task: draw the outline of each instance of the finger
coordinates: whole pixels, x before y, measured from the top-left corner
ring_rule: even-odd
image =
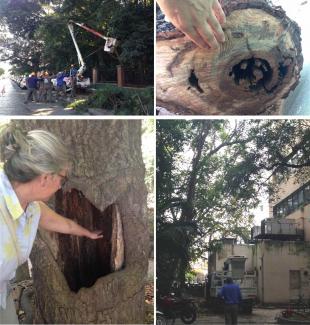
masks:
[[[198,32],[194,29],[183,29],[182,32],[192,41],[199,47],[202,48],[209,48],[209,44],[205,42]]]
[[[197,29],[198,32],[203,41],[207,43],[211,49],[216,49],[220,46],[219,45],[209,25],[206,22],[198,28]]]
[[[207,20],[209,24],[212,28],[215,36],[218,41],[223,43],[224,41],[225,43],[225,35],[223,31],[221,26],[215,16],[212,14],[209,18],[208,16],[208,20]]]
[[[220,24],[222,25],[226,23],[226,16],[221,6],[218,1],[216,1],[213,6],[213,9],[215,13],[218,18]]]

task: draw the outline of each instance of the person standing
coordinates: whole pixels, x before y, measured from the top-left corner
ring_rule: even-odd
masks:
[[[26,79],[27,92],[26,97],[24,104],[27,104],[30,99],[31,102],[32,98],[34,101],[37,101],[37,85],[38,79],[35,72],[32,72],[30,76]]]
[[[38,83],[37,81],[38,91],[38,101],[41,102],[43,101],[44,93],[44,85],[43,72],[39,72],[37,78],[38,76]]]
[[[48,103],[52,102],[52,90],[53,86],[52,81],[51,81],[54,76],[52,76],[47,70],[44,74],[43,78],[44,82],[44,92],[45,102],[49,102]]]
[[[219,295],[223,300],[224,298],[225,306],[225,324],[228,325],[237,325],[238,321],[238,312],[239,304],[241,303],[242,297],[240,289],[238,285],[233,283],[232,277],[228,277],[226,281],[226,283],[222,288],[219,294]]]
[[[3,83],[1,87],[1,96],[2,98],[5,94],[5,84]]]
[[[58,72],[56,80],[56,100],[60,100],[58,99],[62,97],[60,96],[64,96],[65,98],[66,92],[66,82],[64,81],[65,73],[63,72]]]
[[[71,97],[75,97],[76,95],[76,90],[77,78],[77,74],[78,72],[74,65],[75,64],[72,64],[70,69],[69,74],[71,86]]]

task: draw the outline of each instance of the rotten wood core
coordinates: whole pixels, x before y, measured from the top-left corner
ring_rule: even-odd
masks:
[[[82,192],[75,189],[68,192],[57,191],[55,201],[55,208],[56,212],[76,222],[80,225],[90,230],[101,230],[104,238],[95,240],[82,237],[63,235],[59,234],[59,255],[57,261],[67,281],[68,285],[72,291],[77,292],[83,287],[92,287],[97,279],[118,270],[122,268],[124,263],[124,248],[123,233],[121,217],[116,204],[109,205],[103,212],[99,210],[84,196]]]
[[[157,105],[163,107],[176,114],[195,114],[199,115],[238,114],[250,115],[263,114],[277,114],[282,100],[297,86],[299,80],[303,62],[301,47],[300,29],[296,23],[288,18],[281,7],[275,7],[267,0],[226,0],[221,2],[227,17],[227,22],[223,28],[226,36],[226,42],[220,45],[219,50],[200,49],[169,23],[165,22],[163,14],[158,9],[157,14]]]

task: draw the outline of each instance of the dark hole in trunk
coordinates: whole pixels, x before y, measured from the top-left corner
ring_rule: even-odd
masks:
[[[59,258],[58,262],[65,276],[69,286],[72,291],[76,292],[82,287],[92,287],[98,278],[113,272],[111,268],[111,250],[112,246],[111,242],[112,230],[112,216],[116,207],[115,203],[109,206],[103,212],[99,210],[87,200],[83,193],[73,188],[70,192],[64,193],[61,191],[56,192],[55,204],[55,208],[58,213],[76,222],[80,225],[90,230],[101,230],[104,238],[95,240],[89,239],[85,237],[72,236],[68,235],[59,235]]]
[[[273,71],[270,65],[267,60],[251,57],[253,58],[243,60],[232,68],[231,73],[230,71],[229,76],[233,77],[236,85],[241,85],[247,88],[251,91],[259,91],[260,89],[264,89],[267,91],[265,87],[266,85],[272,78]]]
[[[201,93],[203,93],[204,92],[202,88],[201,88],[199,84],[199,80],[196,75],[194,69],[192,69],[190,75],[188,79],[188,81],[190,85],[190,87],[188,87],[188,90],[192,87],[196,89]]]

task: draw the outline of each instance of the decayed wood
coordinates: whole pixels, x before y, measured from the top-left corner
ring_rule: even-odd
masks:
[[[221,2],[227,17],[227,21],[224,27],[226,42],[217,50],[200,49],[170,24],[165,23],[162,14],[158,11],[157,18],[157,105],[167,108],[171,112],[178,114],[216,115],[221,114],[231,115],[277,114],[281,100],[288,96],[289,92],[297,86],[299,80],[303,62],[301,47],[300,29],[296,23],[288,18],[281,7],[274,7],[268,0],[226,0]]]
[[[112,216],[112,227],[111,246],[112,244],[111,253],[111,269],[114,271],[120,270],[122,268],[124,261],[124,247],[123,230],[121,218],[119,211],[116,205],[113,207]]]

